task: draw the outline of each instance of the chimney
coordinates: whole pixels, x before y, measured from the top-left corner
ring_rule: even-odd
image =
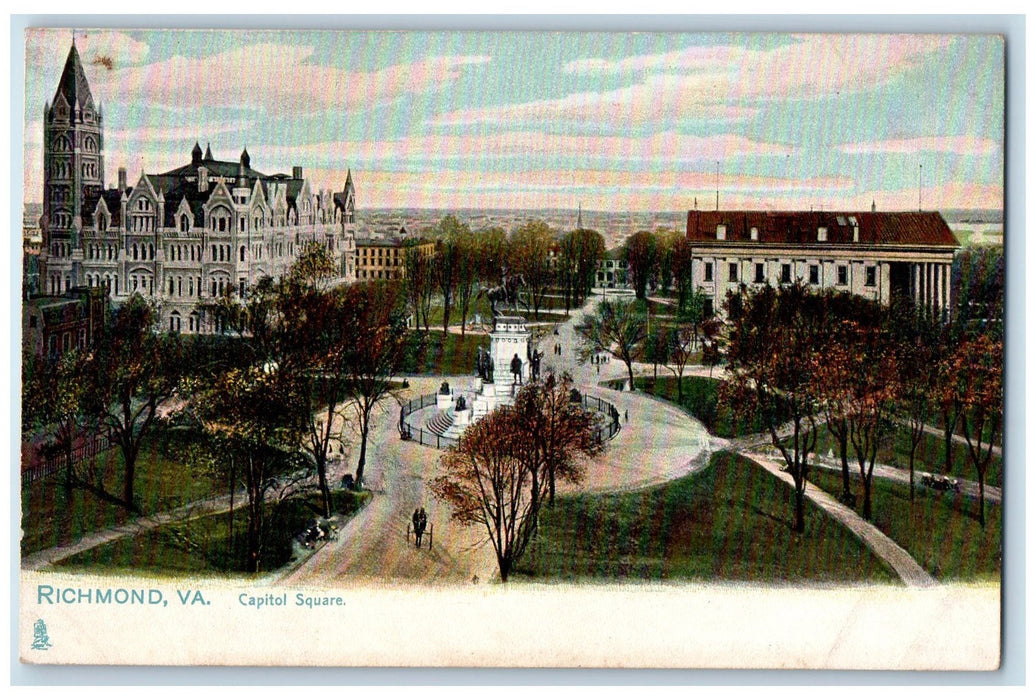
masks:
[[[125,167],[118,167],[118,188],[120,192],[124,192],[127,188],[127,172]]]
[[[874,200],[872,200],[871,212],[874,213],[876,212],[876,204]]]
[[[206,192],[208,188],[208,170],[205,166],[198,167],[198,192]]]
[[[303,178],[303,171],[301,166],[293,166],[292,171],[292,175],[293,179],[300,180]]]

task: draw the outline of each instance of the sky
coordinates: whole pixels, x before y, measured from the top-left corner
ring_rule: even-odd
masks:
[[[719,208],[859,210],[899,210],[1003,207],[1004,43],[992,35],[593,33],[75,30],[75,40],[95,99],[104,109],[106,181],[114,186],[119,166],[127,167],[131,184],[142,172],[159,173],[187,163],[196,140],[220,159],[236,160],[246,146],[254,169],[270,174],[301,166],[312,188],[341,190],[348,169],[352,170],[359,208],[552,208],[642,212],[705,209]],[[52,100],[74,35],[71,30],[33,29],[26,33],[25,202],[42,201],[42,117],[45,101]]]

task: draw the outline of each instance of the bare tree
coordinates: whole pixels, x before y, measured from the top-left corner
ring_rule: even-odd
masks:
[[[632,363],[640,357],[644,340],[647,334],[647,318],[635,301],[625,300],[611,300],[605,299],[599,303],[595,313],[586,315],[575,329],[580,339],[579,358],[584,361],[597,352],[614,352],[626,365],[630,389],[634,391],[634,380]]]

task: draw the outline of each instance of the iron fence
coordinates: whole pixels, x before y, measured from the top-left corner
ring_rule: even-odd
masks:
[[[434,393],[420,396],[411,400],[402,406],[399,427],[401,435],[422,445],[443,449],[454,446],[458,443],[458,439],[446,437],[427,429],[413,426],[409,419],[411,414],[428,406],[436,404],[438,394]],[[583,394],[579,400],[584,409],[604,415],[607,419],[603,425],[595,429],[595,438],[602,442],[612,439],[622,429],[618,411],[613,405],[599,397]]]
[[[22,484],[30,484],[38,480],[52,475],[60,471],[67,463],[65,454],[58,454],[39,460],[35,460],[22,469]],[[112,448],[108,435],[93,436],[89,441],[74,448],[72,455],[73,465],[78,465],[91,458]]]

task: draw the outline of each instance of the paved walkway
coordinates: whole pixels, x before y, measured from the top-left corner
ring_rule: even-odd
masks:
[[[905,584],[912,587],[928,587],[937,585],[935,580],[916,562],[910,554],[872,524],[860,517],[855,511],[841,503],[827,493],[807,482],[805,492],[805,496],[826,512],[830,516],[850,529],[873,553],[891,566],[896,573]],[[764,468],[776,477],[794,488],[794,482],[791,475],[781,470],[781,466],[764,455],[756,453],[742,452],[741,454]]]
[[[142,516],[119,526],[91,533],[71,543],[42,550],[26,555],[21,560],[21,569],[40,569],[75,555],[126,537],[134,536],[141,533],[170,523],[187,521],[199,517],[227,512],[230,508],[230,499],[228,495],[195,502],[169,512]],[[240,505],[247,503],[247,498],[244,492],[235,495],[235,504]]]
[[[285,585],[326,585],[336,580],[373,581],[396,578],[427,583],[491,581],[496,576],[495,556],[482,527],[464,527],[450,520],[448,508],[434,500],[427,484],[438,475],[440,451],[410,441],[402,442],[394,430],[399,409],[394,405],[378,418],[370,443],[370,457],[365,478],[371,488],[379,491],[370,504],[344,525],[337,541],[329,543],[294,570],[284,574],[277,583]],[[598,381],[625,376],[625,366],[614,360],[598,369],[578,361],[575,325],[598,301],[592,297],[582,309],[574,311],[568,321],[557,325],[557,335],[549,331],[538,346],[544,356],[540,371],[568,372],[579,389],[600,397],[616,406],[623,424],[603,455],[585,465],[584,480],[578,485],[559,483],[558,492],[610,492],[642,488],[683,476],[705,466],[715,443],[700,423],[673,405],[639,393],[620,392],[597,386]],[[433,548],[418,550],[405,537],[407,523],[414,508],[425,506],[435,534]],[[399,398],[403,401],[435,391],[444,379],[457,388],[468,388],[474,374],[460,377],[410,377],[410,388]],[[435,409],[429,407],[413,414],[413,425],[422,424]],[[561,355],[553,354],[554,343],[561,343]]]
[[[876,463],[874,467],[873,476],[903,483],[910,483],[910,471],[907,469]],[[980,494],[978,481],[962,480],[962,494],[977,500]],[[985,500],[999,505],[1002,501],[1002,490],[997,487],[985,484]],[[819,458],[814,460],[812,466],[841,472],[841,464],[826,458]],[[921,469],[915,469],[915,485],[922,490],[929,489],[921,484]],[[850,469],[853,474],[859,474],[858,468],[850,460]]]

